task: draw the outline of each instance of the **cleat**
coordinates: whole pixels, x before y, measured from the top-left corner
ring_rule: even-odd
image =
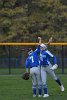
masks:
[[[44,98],[49,97],[49,95],[48,94],[44,94],[43,97]]]
[[[62,85],[60,86],[62,93],[64,90],[64,86]]]
[[[35,93],[33,96],[34,97],[36,97]]]
[[[38,95],[38,97],[42,97],[42,95]]]

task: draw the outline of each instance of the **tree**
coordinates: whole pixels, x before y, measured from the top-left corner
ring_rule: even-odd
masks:
[[[43,37],[45,36],[47,37],[46,39],[50,37],[50,35],[54,35],[56,34],[55,38],[59,37],[61,38],[58,38],[60,39],[55,41],[62,41],[62,36],[63,37],[64,37],[64,40],[63,41],[66,41],[66,34],[67,22],[66,24],[67,20],[67,14],[66,12],[67,6],[63,4],[63,2],[67,1],[65,0],[62,2],[61,1],[63,0],[0,0],[0,40],[3,41],[21,41],[25,42],[26,41],[30,41],[30,43],[33,39],[33,42],[37,40],[32,36],[37,37],[39,35]],[[60,37],[60,33],[62,35],[61,37]],[[16,39],[17,38],[19,39]]]

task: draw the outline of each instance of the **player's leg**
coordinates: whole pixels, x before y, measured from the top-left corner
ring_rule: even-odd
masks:
[[[46,72],[44,68],[45,67],[41,67],[41,76],[43,88],[44,92],[44,96],[42,97],[48,97],[49,96],[48,93],[46,82],[47,77]]]
[[[38,85],[38,97],[41,97],[42,95],[42,86],[41,75],[40,70],[39,68],[36,72],[36,76]]]
[[[33,68],[30,69],[30,73],[32,80],[32,87],[33,97],[36,97],[36,91],[37,81],[35,73],[33,69]]]
[[[36,97],[36,89],[37,83],[35,74],[33,74],[31,75],[32,79],[32,85],[33,97]]]
[[[61,89],[61,91],[64,91],[64,88],[60,80],[56,75],[54,71],[50,69],[51,65],[50,64],[47,68],[46,66],[46,70],[55,81],[57,82]]]

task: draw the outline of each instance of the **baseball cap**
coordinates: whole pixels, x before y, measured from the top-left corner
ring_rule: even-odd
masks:
[[[30,48],[27,50],[28,54],[31,54],[33,52],[32,48]]]
[[[48,47],[46,45],[42,43],[40,46],[41,48],[46,49]]]

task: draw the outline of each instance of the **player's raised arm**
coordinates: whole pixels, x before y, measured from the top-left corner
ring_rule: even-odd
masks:
[[[41,37],[38,37],[39,42],[38,45],[41,45],[42,41]]]
[[[48,47],[48,45],[52,42],[53,38],[54,37],[50,37],[46,45],[45,43],[45,46]]]
[[[40,53],[40,49],[41,41],[41,37],[38,37],[38,41],[39,39],[38,44],[38,45],[35,51],[33,52],[36,52],[38,55]]]
[[[52,42],[53,38],[54,37],[50,37],[48,43],[49,44]]]

